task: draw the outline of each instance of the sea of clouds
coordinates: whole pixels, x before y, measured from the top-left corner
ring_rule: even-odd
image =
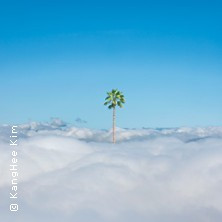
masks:
[[[9,144],[11,129],[9,125],[0,125],[0,221],[9,222],[62,222],[169,222],[222,222],[222,127],[191,128],[187,127],[180,128],[156,129],[145,128],[141,129],[117,129],[117,144],[111,144],[112,132],[105,130],[95,130],[71,126],[58,119],[54,119],[49,123],[42,123],[36,122],[20,125],[18,129],[19,133],[18,152],[18,168],[19,176],[18,193],[19,211],[15,213],[9,212],[11,181],[9,167],[11,159],[11,148]]]

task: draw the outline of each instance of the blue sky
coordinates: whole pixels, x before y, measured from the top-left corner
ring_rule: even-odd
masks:
[[[127,102],[125,108],[117,111],[117,125],[121,127],[165,127],[222,125],[222,15],[221,11],[222,5],[221,1],[92,1],[46,1],[0,1],[0,84],[1,108],[0,123],[20,123],[30,121],[45,121],[53,117],[59,117],[68,122],[75,123],[75,119],[79,117],[87,121],[83,126],[95,128],[109,128],[111,124],[111,112],[102,106],[106,91],[116,87],[124,92]]]

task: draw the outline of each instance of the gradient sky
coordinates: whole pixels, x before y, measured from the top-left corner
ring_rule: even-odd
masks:
[[[111,124],[111,112],[102,106],[106,91],[117,88],[124,92],[127,102],[124,109],[117,111],[117,125],[121,127],[165,127],[222,125],[222,5],[221,1],[97,1],[35,1],[0,1],[0,90],[1,100],[0,123],[20,123],[30,121],[46,121],[53,117],[59,117],[68,122],[75,123],[75,118],[82,118],[88,122],[82,126],[97,128],[109,128]]]

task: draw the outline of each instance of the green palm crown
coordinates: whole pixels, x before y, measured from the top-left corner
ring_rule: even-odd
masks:
[[[113,89],[111,92],[107,92],[107,96],[108,95],[105,99],[105,101],[104,105],[108,105],[108,108],[111,109],[117,107],[115,106],[120,106],[118,107],[122,108],[124,103],[125,103],[125,99],[123,93],[121,92],[117,89]]]

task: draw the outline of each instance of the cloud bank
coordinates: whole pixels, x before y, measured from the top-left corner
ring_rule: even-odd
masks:
[[[118,144],[111,145],[111,131],[101,130],[94,130],[69,126],[58,118],[50,123],[41,123],[33,122],[19,126],[19,144],[18,148],[19,168],[19,187],[18,194],[20,209],[15,215],[8,210],[10,185],[11,181],[9,172],[10,156],[9,138],[10,132],[10,126],[5,125],[0,127],[0,171],[1,179],[0,183],[1,209],[1,221],[10,222],[14,219],[19,222],[59,221],[98,222],[145,222],[149,221],[156,222],[194,222],[198,221],[205,222],[220,222],[222,218],[222,127],[157,129],[117,129],[117,136]]]

